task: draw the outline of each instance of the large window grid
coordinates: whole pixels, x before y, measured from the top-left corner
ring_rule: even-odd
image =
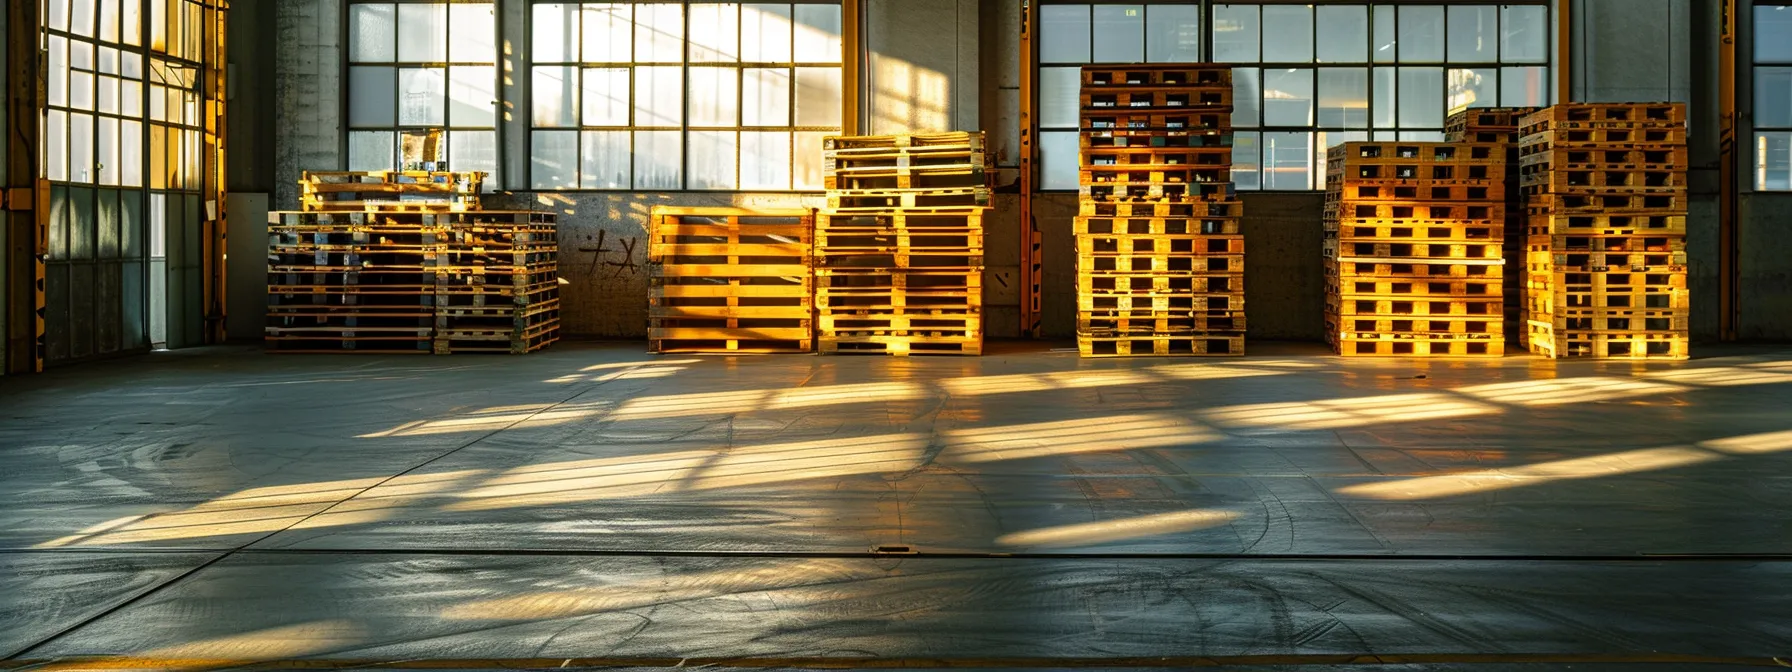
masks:
[[[1792,5],[1777,3],[1758,3],[1753,8],[1752,25],[1753,59],[1754,189],[1764,191],[1792,191]]]
[[[1325,149],[1340,142],[1371,139],[1440,140],[1447,110],[1467,106],[1547,105],[1549,93],[1548,10],[1544,2],[1424,4],[1325,3],[1160,3],[1146,4],[1057,4],[1041,6],[1040,106],[1043,185],[1047,190],[1076,188],[1077,69],[1071,63],[1200,60],[1235,64],[1235,182],[1244,190],[1311,190],[1323,188]],[[1184,16],[1176,33],[1204,23],[1206,40],[1200,58],[1162,57],[1160,12]]]
[[[348,18],[348,166],[349,170],[442,169],[496,173],[498,166],[497,119],[498,115],[497,25],[492,2],[428,2],[409,0],[351,3]]]
[[[771,190],[813,190],[821,188],[821,139],[842,129],[841,8],[834,1],[809,3],[541,2],[532,6],[531,35],[530,186],[537,189]]]

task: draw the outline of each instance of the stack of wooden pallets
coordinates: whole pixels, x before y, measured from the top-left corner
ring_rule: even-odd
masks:
[[[1686,270],[1687,153],[1684,105],[1674,103],[1561,104],[1527,116],[1522,120],[1521,163],[1530,219],[1524,341],[1531,352],[1552,357],[1687,358],[1689,301]]]
[[[1455,143],[1496,143],[1505,147],[1505,226],[1502,253],[1506,264],[1503,272],[1505,309],[1505,330],[1507,343],[1521,342],[1523,329],[1523,313],[1525,245],[1529,223],[1520,182],[1519,142],[1520,120],[1541,108],[1529,107],[1501,107],[1497,108],[1469,108],[1451,114],[1446,120],[1445,141]]]
[[[306,171],[300,181],[302,207],[305,211],[322,212],[388,212],[403,211],[422,212],[479,210],[479,199],[485,174],[478,172],[385,171],[347,172]]]
[[[657,206],[652,210],[649,246],[649,351],[656,353],[804,353],[813,351],[813,300],[811,269],[813,215],[809,210],[750,210],[724,207],[680,208]]]
[[[441,230],[445,243],[435,265],[435,325],[433,351],[437,354],[474,353],[527,354],[558,341],[560,310],[557,261],[558,246],[555,216],[547,213],[483,211],[424,215],[424,224]]]
[[[1199,355],[1243,355],[1245,325],[1243,282],[1244,243],[1240,228],[1243,207],[1232,185],[1232,84],[1230,67],[1209,64],[1087,66],[1082,69],[1080,155],[1080,212],[1074,223],[1078,254],[1078,344],[1082,356]]]
[[[307,212],[271,212],[269,220],[269,309],[265,340],[270,350],[281,352],[437,353],[498,352],[520,354],[540,349],[558,340],[559,320],[556,225],[554,214],[530,212],[461,211],[466,202],[361,201],[355,208],[306,200]],[[480,178],[439,174],[443,184],[477,184]],[[308,173],[304,185],[321,175],[332,184],[364,184],[356,181],[334,182],[340,174]],[[394,173],[373,174],[382,181]]]
[[[981,131],[908,135],[829,137],[823,142],[829,208],[816,215],[814,240],[815,306],[820,351],[824,353],[861,352],[893,354],[982,354],[983,217],[988,210],[992,170]]]
[[[1502,252],[1505,222],[1505,155],[1502,145],[1487,143],[1353,142],[1334,147],[1329,152],[1325,211],[1326,313],[1328,343],[1341,355],[1498,356],[1504,355]]]

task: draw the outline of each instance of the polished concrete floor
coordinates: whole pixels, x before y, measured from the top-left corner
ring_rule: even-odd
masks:
[[[275,357],[244,349],[210,349],[88,365],[0,384],[0,669],[220,668],[267,660],[319,659],[313,666],[462,667],[882,667],[1344,669],[1724,669],[1782,664],[1792,655],[1792,348],[1714,349],[1683,363],[1335,359],[1304,345],[1257,345],[1248,359],[1086,359],[1032,345],[996,345],[985,358],[649,357],[638,344],[567,344],[528,358]]]

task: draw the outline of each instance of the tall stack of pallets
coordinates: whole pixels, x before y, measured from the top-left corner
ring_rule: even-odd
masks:
[[[823,141],[828,207],[816,215],[814,241],[815,304],[818,346],[822,353],[952,354],[979,355],[982,349],[983,218],[989,207],[992,170],[981,131],[905,135],[829,137]]]
[[[1232,84],[1230,67],[1205,64],[1084,66],[1081,74],[1080,211],[1074,222],[1077,247],[1078,343],[1081,356],[1243,355],[1245,326],[1243,281],[1244,243],[1240,228],[1243,207],[1232,184]]]
[[[478,172],[400,171],[334,172],[328,171],[306,171],[300,181],[302,210],[315,212],[396,211],[430,212],[479,210],[484,174]]]
[[[309,189],[318,185],[377,184],[380,190],[323,191],[318,193],[379,194],[390,198],[304,199],[306,211],[269,214],[269,309],[264,342],[275,352],[434,353],[485,352],[527,353],[558,340],[559,314],[555,215],[549,213],[464,210],[468,202],[440,189],[443,184],[479,184],[481,174],[373,173],[362,179],[347,173],[308,173],[301,183]],[[409,198],[406,185],[419,185],[419,199]]]
[[[813,294],[810,262],[814,221],[811,210],[754,210],[718,207],[683,208],[656,206],[652,211],[649,244],[649,351],[656,353],[805,353],[813,351]]]
[[[1502,251],[1504,224],[1505,153],[1501,145],[1487,143],[1353,142],[1331,148],[1328,157],[1324,252],[1327,278],[1327,340],[1335,351],[1344,356],[1500,356],[1504,354]]]
[[[1686,267],[1687,155],[1684,105],[1674,103],[1558,104],[1522,119],[1521,162],[1530,218],[1524,339],[1529,351],[1554,358],[1585,357],[1682,359],[1688,357],[1688,297]]]
[[[1496,143],[1505,147],[1505,226],[1502,253],[1506,264],[1502,272],[1506,339],[1509,344],[1521,342],[1523,329],[1523,312],[1525,249],[1529,222],[1520,181],[1519,141],[1520,119],[1540,109],[1535,107],[1466,108],[1451,114],[1446,120],[1444,141],[1455,143]]]

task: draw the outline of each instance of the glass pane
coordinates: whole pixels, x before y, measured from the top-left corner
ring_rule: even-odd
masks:
[[[453,126],[493,126],[496,122],[496,68],[489,66],[456,66],[449,68],[449,124]]]
[[[1470,107],[1493,107],[1498,105],[1497,70],[1490,69],[1450,69],[1447,74],[1449,89],[1448,94],[1447,109],[1454,110]]]
[[[420,62],[431,63],[444,62],[447,57],[447,8],[445,4],[402,4],[398,6],[398,60],[406,62]]]
[[[498,167],[498,157],[496,135],[496,131],[450,131],[448,135],[448,169],[461,172],[476,171],[494,175]],[[488,184],[495,183],[496,179],[487,179]]]
[[[655,66],[635,68],[634,107],[634,126],[681,126],[683,115],[683,86],[680,67]]]
[[[96,148],[96,158],[99,181],[101,185],[114,186],[119,185],[119,121],[113,118],[101,117],[98,121],[98,130]]]
[[[141,187],[143,178],[143,127],[141,122],[127,120],[120,123],[120,150],[119,154],[120,168],[120,185],[128,187]]]
[[[689,188],[696,190],[732,190],[737,188],[736,166],[738,149],[736,131],[692,131],[688,134],[689,140],[687,162],[690,171]]]
[[[84,37],[93,37],[95,28],[96,6],[95,0],[70,0],[69,32]]]
[[[635,146],[633,154],[634,170],[634,187],[638,189],[682,189],[682,169],[683,153],[681,149],[681,133],[676,131],[637,131],[634,138]]]
[[[1493,62],[1498,59],[1496,38],[1498,34],[1498,8],[1491,6],[1453,6],[1448,8],[1448,57],[1451,62],[1464,63]]]
[[[120,83],[120,94],[119,109],[121,115],[131,118],[139,118],[143,116],[142,102],[143,92],[141,83],[133,80],[125,80]]]
[[[583,37],[582,60],[589,63],[626,63],[631,60],[633,26],[630,5],[623,3],[586,3],[582,5]]]
[[[1392,67],[1378,67],[1373,69],[1373,77],[1371,107],[1374,128],[1395,128],[1397,124],[1398,99],[1396,95],[1397,91],[1397,69]]]
[[[693,127],[732,127],[738,125],[739,108],[738,71],[734,68],[690,67],[689,72],[689,125]],[[699,151],[693,140],[692,152]]]
[[[98,72],[103,74],[116,75],[120,74],[119,69],[119,50],[108,47],[99,47],[96,67]]]
[[[1509,5],[1502,7],[1500,60],[1506,63],[1542,63],[1547,61],[1549,25],[1546,6]],[[1785,44],[1782,40],[1775,44]],[[1792,54],[1792,49],[1788,49],[1788,54]]]
[[[67,31],[69,16],[69,0],[47,0],[45,11],[45,26],[51,29]]]
[[[1093,57],[1096,62],[1118,62],[1125,63],[1144,61],[1143,27],[1144,23],[1144,8],[1140,5],[1098,5],[1093,8]]]
[[[579,144],[577,131],[534,131],[531,135],[531,186],[537,189],[572,189],[578,185],[577,165]]]
[[[1216,62],[1231,62],[1250,63],[1259,61],[1259,42],[1260,36],[1259,17],[1259,7],[1255,5],[1238,5],[1222,4],[1213,6],[1213,56]]]
[[[68,155],[67,150],[68,134],[66,113],[58,110],[46,111],[45,128],[43,141],[46,178],[55,181],[68,181]]]
[[[1760,190],[1784,191],[1792,190],[1792,132],[1765,132],[1756,134],[1755,189]]]
[[[580,43],[580,17],[579,6],[575,3],[551,3],[534,5],[531,35],[533,61],[540,63],[560,63],[577,62],[580,58],[578,47]]]
[[[390,131],[358,131],[349,133],[349,146],[348,169],[354,171],[392,170],[396,168],[396,135]]]
[[[95,178],[95,170],[93,150],[94,132],[93,117],[87,114],[71,113],[69,117],[69,166],[70,170],[69,181],[79,183],[92,183]]]
[[[425,125],[438,126],[444,124],[447,92],[445,69],[441,68],[403,68],[399,70],[400,98],[400,108],[399,123],[403,125]]]
[[[1146,40],[1146,54],[1148,62],[1176,63],[1201,61],[1200,7],[1176,5],[1151,5],[1147,7]]]
[[[824,187],[823,152],[823,144],[825,137],[835,132],[798,132],[793,134],[794,155],[793,159],[793,188],[802,190],[819,191]]]
[[[1373,61],[1379,63],[1391,63],[1397,60],[1396,30],[1397,8],[1392,6],[1379,5],[1372,7],[1373,33],[1371,48]]]
[[[1232,121],[1233,125],[1239,127],[1256,127],[1260,125],[1263,90],[1260,78],[1260,71],[1256,68],[1233,68],[1234,97],[1234,109]]]
[[[1042,188],[1048,190],[1075,190],[1079,188],[1079,134],[1075,132],[1041,132],[1039,142],[1041,179]]]
[[[1369,124],[1369,71],[1365,68],[1323,68],[1318,71],[1317,96],[1318,105],[1317,126],[1330,128],[1367,128]]]
[[[1040,63],[1091,63],[1092,44],[1091,39],[1091,9],[1085,5],[1046,5],[1039,7],[1040,37],[1038,50]]]
[[[396,8],[389,4],[354,4],[350,6],[349,57],[352,62],[392,62],[396,55]]]
[[[449,54],[451,61],[463,63],[493,63],[496,59],[496,26],[493,6],[487,4],[455,4],[448,7],[451,29]]]
[[[653,3],[635,5],[635,59],[640,62],[676,63],[682,62],[685,48],[682,5],[674,3]]]
[[[141,7],[139,3],[134,1],[127,1],[122,4],[121,17],[121,43],[136,46],[141,46]]]
[[[1262,7],[1263,61],[1270,63],[1299,63],[1312,62],[1314,55],[1314,32],[1312,7],[1303,5],[1277,5]]]
[[[790,188],[792,159],[791,152],[791,135],[787,132],[741,132],[740,151],[740,188],[744,190],[786,190]]]
[[[150,105],[149,116],[151,120],[162,121],[167,120],[167,102],[168,90],[161,86],[151,85],[149,99]],[[351,69],[350,89],[351,97],[350,119],[352,124],[354,119],[354,99],[355,69]],[[392,80],[395,87],[395,73]],[[395,110],[393,114],[395,119]]]
[[[143,79],[142,65],[142,59],[141,55],[125,51],[127,52],[121,52],[120,67],[121,74],[128,79],[139,80]]]
[[[1264,71],[1264,95],[1263,126],[1311,126],[1313,122],[1313,71],[1309,69],[1266,69]]]
[[[1262,186],[1260,163],[1261,157],[1260,134],[1256,132],[1239,132],[1234,135],[1232,178],[1237,190],[1260,190]]]
[[[740,26],[739,5],[732,3],[699,3],[691,5],[689,22],[690,34],[690,62],[720,62],[731,63],[739,61],[739,46]]]
[[[103,0],[100,4],[101,12],[99,18],[100,24],[98,39],[106,42],[115,43],[119,41],[120,34],[119,17],[120,0]]]
[[[630,143],[630,133],[626,131],[586,131],[581,134],[580,143],[581,162],[580,167],[580,187],[586,189],[629,189]]]
[[[1040,126],[1046,128],[1077,128],[1080,123],[1080,93],[1081,79],[1080,68],[1041,68],[1039,72],[1039,104]]]
[[[588,68],[583,71],[583,99],[582,104],[583,124],[587,126],[627,126],[629,122],[630,103],[629,98],[629,68]]]
[[[90,73],[73,70],[70,74],[69,89],[69,107],[80,110],[94,110],[94,76]]]
[[[1401,131],[1398,134],[1397,140],[1405,142],[1443,142],[1445,138],[1441,131]]]
[[[48,81],[46,87],[48,104],[52,106],[64,106],[68,105],[67,81],[69,73],[68,54],[68,38],[52,35],[47,38],[47,57]]]
[[[396,119],[396,106],[395,95],[397,84],[396,69],[389,67],[363,67],[350,67],[349,96],[349,125],[354,126],[393,126]],[[160,102],[165,106],[165,102],[152,91],[152,112]]]
[[[1369,28],[1368,11],[1365,6],[1321,6],[1316,9],[1317,51],[1317,60],[1321,62],[1363,63],[1368,61]]]
[[[1538,107],[1547,106],[1549,79],[1548,67],[1532,66],[1534,67],[1508,67],[1502,69],[1500,81],[1501,90],[1500,105],[1505,106]]]
[[[558,127],[575,126],[578,122],[578,101],[576,93],[576,68],[569,66],[539,66],[534,68],[532,80],[532,120],[534,125],[540,127]]]
[[[1753,95],[1755,100],[1755,122],[1758,127],[1770,128],[1777,127],[1792,127],[1792,67],[1756,67],[1755,72],[1755,83]]]
[[[1445,96],[1443,68],[1418,68],[1404,67],[1399,69],[1399,124],[1401,128],[1441,128],[1443,124]]]
[[[110,114],[119,114],[119,82],[117,78],[108,76],[101,76],[96,79],[96,107],[99,112]]]
[[[748,68],[743,71],[742,93],[742,124],[746,126],[790,126],[790,96],[791,76],[788,68]]]
[[[742,61],[750,63],[785,63],[792,61],[792,48],[791,6],[786,3],[751,3],[741,6],[741,19]]]
[[[805,67],[796,69],[796,88],[795,125],[805,127],[821,127],[836,128],[842,125],[842,92],[841,69],[837,67]]]
[[[1399,58],[1401,62],[1434,62],[1442,60],[1444,53],[1444,8],[1433,6],[1406,6],[1399,9]]]
[[[836,4],[797,4],[794,11],[795,33],[795,61],[803,63],[843,63],[842,18],[840,5]]]

